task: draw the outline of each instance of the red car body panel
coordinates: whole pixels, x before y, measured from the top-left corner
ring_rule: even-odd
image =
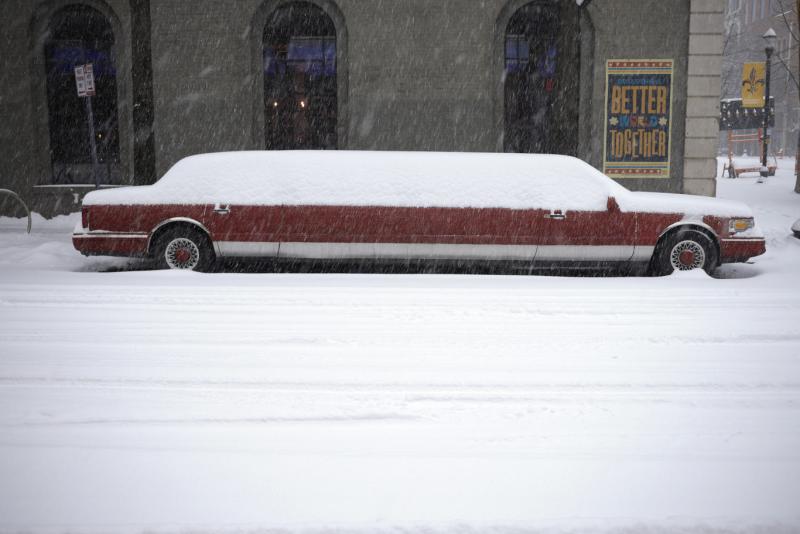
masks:
[[[536,244],[536,212],[532,210],[482,209],[332,206],[289,206],[281,209],[281,220],[276,241],[285,242],[379,243],[446,244],[506,244],[515,245]]]
[[[744,262],[753,257],[758,256],[766,252],[765,240],[761,238],[750,239],[742,238],[733,238],[729,239],[720,239],[720,263]]]
[[[148,252],[148,235],[132,237],[127,237],[117,234],[73,234],[73,246],[84,255],[93,255],[126,256],[137,257],[146,256]]]
[[[622,247],[618,261],[631,260],[633,247],[654,247],[665,230],[683,221],[683,214],[643,213],[622,212],[612,203],[607,211],[573,211],[559,212],[494,208],[389,207],[369,206],[225,206],[227,213],[218,213],[213,205],[92,206],[84,208],[84,223],[88,232],[76,233],[73,238],[74,247],[86,255],[146,255],[154,231],[166,221],[179,220],[196,222],[208,232],[213,242],[276,243],[381,243],[491,245],[527,245],[544,247]],[[727,234],[727,218],[705,217],[702,222],[718,237],[720,262],[744,261],[765,251],[764,239],[731,239]]]

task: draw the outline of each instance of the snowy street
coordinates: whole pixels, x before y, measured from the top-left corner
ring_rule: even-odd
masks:
[[[82,257],[71,248],[70,233],[78,215],[47,220],[36,217],[30,237],[21,219],[0,219],[0,532],[138,533],[143,532],[611,532],[800,532],[800,243],[788,229],[800,215],[800,195],[793,194],[792,160],[782,160],[777,176],[760,186],[754,176],[718,180],[718,196],[748,202],[767,238],[767,253],[748,264],[724,265],[713,278],[695,271],[660,278],[445,275],[200,273],[117,270],[126,260]]]

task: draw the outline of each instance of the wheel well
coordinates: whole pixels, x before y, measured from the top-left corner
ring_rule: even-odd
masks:
[[[687,223],[676,226],[670,229],[660,236],[655,248],[656,252],[653,257],[655,258],[661,247],[668,239],[680,232],[690,230],[705,235],[713,245],[715,254],[716,263],[719,264],[720,258],[720,247],[718,239],[716,235],[712,230],[696,224]]]
[[[163,223],[153,231],[148,242],[148,255],[152,256],[154,253],[153,247],[158,243],[158,241],[163,234],[170,230],[183,229],[190,230],[199,233],[207,239],[210,245],[212,242],[208,231],[199,224],[189,221],[174,221],[172,222]]]

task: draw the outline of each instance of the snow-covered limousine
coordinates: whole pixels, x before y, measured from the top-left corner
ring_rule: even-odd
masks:
[[[701,268],[710,271],[725,262],[741,262],[765,252],[765,240],[755,227],[751,210],[745,204],[689,195],[631,192],[577,158],[552,155],[407,152],[314,151],[269,151],[204,154],[181,159],[156,184],[90,192],[83,201],[82,220],[72,237],[75,248],[85,255],[151,256],[164,268],[205,270],[221,258],[303,258],[349,260],[491,260],[519,262],[530,267],[574,267],[614,264],[646,268],[658,273]]]

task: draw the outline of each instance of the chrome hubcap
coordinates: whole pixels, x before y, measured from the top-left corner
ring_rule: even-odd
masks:
[[[188,238],[176,238],[169,242],[165,250],[165,257],[167,265],[172,269],[185,269],[192,270],[196,268],[200,259],[200,252],[196,244]]]
[[[705,253],[702,246],[694,241],[686,240],[678,243],[674,246],[670,254],[670,261],[673,268],[677,270],[688,270],[700,268],[704,266],[706,260]]]

